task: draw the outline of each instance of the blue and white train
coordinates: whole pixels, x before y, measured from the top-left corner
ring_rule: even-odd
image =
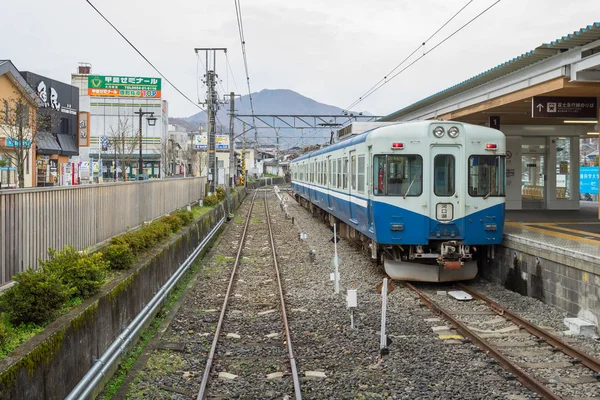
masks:
[[[477,275],[476,256],[482,254],[484,247],[502,242],[505,207],[505,136],[501,131],[480,126],[450,121],[421,121],[380,126],[297,158],[291,164],[292,188],[297,200],[332,224],[340,222],[340,234],[361,244],[370,251],[372,258],[382,261],[387,274],[393,279],[438,282],[471,279]]]

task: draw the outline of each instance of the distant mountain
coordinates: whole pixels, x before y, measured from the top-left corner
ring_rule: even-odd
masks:
[[[318,102],[293,91],[285,89],[277,89],[273,90],[265,89],[252,95],[254,114],[303,115],[342,115],[344,109]],[[326,128],[316,131],[310,128],[306,128],[302,130],[286,129],[280,129],[280,144],[282,148],[311,145],[328,141],[330,136],[330,129]],[[206,125],[206,113],[201,112],[186,118],[169,118],[170,122],[183,126],[190,126],[195,130],[200,125]],[[236,114],[245,115],[252,115],[249,96],[246,95],[235,99]],[[217,124],[222,124],[224,133],[229,130],[229,104],[221,106],[217,114]],[[258,129],[259,145],[275,144],[275,132],[271,129]],[[235,132],[242,132],[243,123],[235,119]],[[254,141],[254,131],[247,134],[248,141]],[[279,120],[275,125],[282,128],[287,125]],[[257,127],[266,127],[264,123],[257,121]],[[292,125],[292,119],[285,120]],[[364,111],[363,115],[371,115]],[[218,126],[217,132],[221,131]],[[269,119],[269,123],[274,122]]]

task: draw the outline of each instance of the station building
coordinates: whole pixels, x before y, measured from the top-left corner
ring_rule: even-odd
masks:
[[[411,121],[427,119],[451,120],[493,127],[501,130],[507,135],[506,194],[506,208],[510,210],[533,209],[564,210],[575,210],[580,208],[580,141],[590,142],[589,138],[598,138],[598,110],[600,95],[600,23],[595,23],[573,33],[540,46],[455,85],[432,95],[382,118],[381,121]]]

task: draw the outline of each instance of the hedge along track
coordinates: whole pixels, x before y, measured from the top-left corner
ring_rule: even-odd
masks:
[[[296,399],[301,399],[300,384],[289,331],[285,304],[270,219],[266,190],[255,190],[242,234],[210,350],[197,399],[224,397],[238,397],[251,398],[276,396],[294,393]],[[260,191],[264,193],[264,212],[255,210],[254,205]],[[274,271],[262,270],[270,263],[274,266]],[[285,336],[281,337],[282,326]],[[213,379],[217,374],[219,379]]]
[[[491,315],[495,315],[504,318],[506,323],[517,325],[514,329],[507,330],[505,346],[499,347],[495,345],[480,332],[495,334],[495,332],[478,330],[470,327],[475,321],[466,321],[471,313],[458,311],[462,308],[450,310],[437,302],[423,290],[407,282],[402,282],[405,286],[413,291],[420,297],[421,301],[435,313],[441,316],[452,324],[456,330],[471,342],[492,357],[507,371],[513,375],[524,385],[545,399],[589,398],[582,393],[583,397],[572,393],[563,393],[565,388],[556,387],[554,391],[548,386],[553,386],[560,382],[561,374],[568,375],[565,365],[557,366],[552,366],[552,362],[533,363],[523,362],[526,357],[526,350],[519,358],[503,349],[524,344],[529,342],[520,341],[508,332],[513,331],[518,336],[530,337],[531,343],[527,350],[536,350],[554,353],[559,352],[570,358],[569,362],[574,367],[580,364],[591,370],[588,375],[587,383],[596,382],[600,368],[600,361],[576,349],[550,333],[503,307],[471,288],[459,283],[453,285],[469,294],[483,305],[489,307]],[[549,379],[530,373],[531,369],[538,372],[538,368],[548,370],[555,370],[551,375],[558,376],[558,380]],[[576,388],[567,392],[579,392]],[[472,318],[476,316],[478,312],[473,312]],[[521,360],[513,362],[513,357]],[[479,306],[471,306],[473,310]],[[562,383],[563,387],[570,384]],[[492,323],[491,319],[486,323]]]

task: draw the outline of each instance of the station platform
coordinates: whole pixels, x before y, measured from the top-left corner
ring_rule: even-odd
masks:
[[[598,217],[598,203],[582,201],[579,210],[568,211],[548,210],[506,210],[504,242],[495,248],[489,259],[491,261],[479,270],[480,276],[509,288],[524,295],[530,296],[552,305],[572,316],[577,316],[593,322],[600,328],[600,221]]]
[[[519,243],[523,245],[548,252],[546,258],[563,263],[564,255],[574,259],[566,265],[577,266],[583,266],[575,260],[596,264],[600,267],[600,221],[598,217],[598,203],[594,202],[581,201],[579,210],[562,211],[558,210],[507,210],[505,221],[505,242]],[[596,268],[590,268],[589,272],[598,273]]]

